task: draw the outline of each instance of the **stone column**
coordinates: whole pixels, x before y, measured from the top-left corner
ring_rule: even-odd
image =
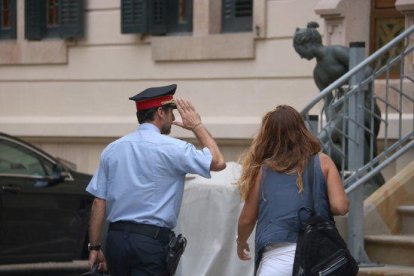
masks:
[[[221,25],[221,1],[217,0],[198,0],[193,2],[193,36],[202,36],[210,34],[220,33]]]
[[[316,14],[320,15],[325,21],[324,40],[325,40],[324,44],[329,45],[346,45],[345,34],[345,21],[344,8],[341,0],[322,0],[317,3],[315,10]]]
[[[369,41],[369,29],[370,7],[370,1],[352,0],[319,0],[315,7],[315,13],[321,16],[325,21],[324,39],[327,45],[339,45],[348,46],[349,43],[355,41],[363,41],[368,45]],[[368,46],[366,51],[368,52]]]

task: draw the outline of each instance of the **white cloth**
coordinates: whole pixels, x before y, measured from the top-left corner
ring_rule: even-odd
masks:
[[[296,243],[285,243],[281,244],[276,244],[265,248],[261,261],[258,268],[257,275],[260,276],[284,276],[284,275],[288,276],[292,275],[294,258],[295,257]]]
[[[183,202],[178,223],[174,232],[177,234],[182,233],[188,240],[187,246],[178,266],[176,276],[252,276],[254,273],[254,234],[253,232],[248,241],[251,249],[252,260],[246,261],[238,260],[236,240],[238,218],[243,205],[237,186],[235,184],[240,175],[241,168],[239,164],[232,162],[228,162],[225,170],[211,173],[211,179],[207,179],[196,175],[188,177],[186,181]]]

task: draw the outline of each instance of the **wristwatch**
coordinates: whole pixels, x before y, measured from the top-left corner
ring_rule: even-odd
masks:
[[[91,250],[99,251],[101,249],[101,245],[100,244],[94,245],[93,245],[90,243],[88,243],[88,251],[93,251]]]

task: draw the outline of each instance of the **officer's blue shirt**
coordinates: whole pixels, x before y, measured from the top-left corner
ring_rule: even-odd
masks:
[[[162,135],[155,125],[148,123],[144,123],[135,131],[109,144],[103,151],[101,155],[100,165],[86,189],[90,193],[96,197],[106,200],[107,221],[112,222],[123,220],[155,225],[172,229],[176,226],[183,196],[185,177],[187,173],[197,174],[210,179],[210,167],[212,156],[208,148],[197,150],[194,145],[166,135]]]

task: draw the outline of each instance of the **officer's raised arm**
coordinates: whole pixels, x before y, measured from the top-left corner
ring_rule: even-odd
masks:
[[[174,121],[173,124],[194,132],[195,135],[202,147],[207,147],[210,151],[212,155],[212,161],[210,166],[210,170],[215,171],[220,171],[226,168],[226,164],[224,158],[216,142],[206,128],[202,123],[201,118],[195,108],[190,101],[183,99],[176,99],[176,103],[178,111],[182,119],[182,122]]]

